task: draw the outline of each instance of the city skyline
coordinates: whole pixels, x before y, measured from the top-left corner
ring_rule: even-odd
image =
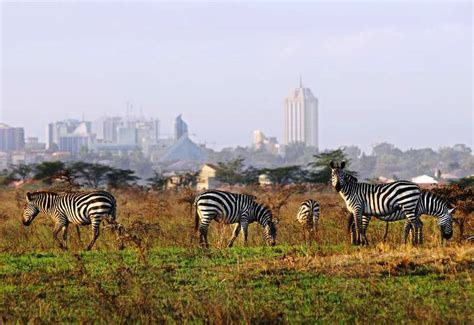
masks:
[[[139,3],[40,3],[2,3],[2,92],[0,122],[25,127],[26,137],[37,136],[44,140],[44,127],[49,121],[83,117],[87,120],[94,120],[102,116],[124,115],[127,101],[133,101],[136,111],[160,119],[163,133],[173,134],[173,119],[181,112],[191,126],[196,142],[206,142],[215,148],[240,145],[250,146],[253,131],[257,129],[283,142],[283,101],[289,90],[297,88],[299,75],[320,101],[320,149],[325,149],[354,144],[368,152],[375,143],[390,142],[401,148],[440,147],[463,143],[472,148],[473,130],[472,99],[472,4],[460,3],[425,3],[358,4],[305,3],[189,4]]]

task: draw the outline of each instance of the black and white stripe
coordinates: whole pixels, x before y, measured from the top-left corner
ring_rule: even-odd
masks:
[[[268,244],[275,245],[276,233],[275,223],[272,219],[271,211],[266,207],[256,202],[254,196],[243,194],[239,194],[216,190],[209,190],[201,193],[196,197],[194,205],[196,209],[195,218],[195,229],[200,231],[200,244],[208,247],[207,235],[209,226],[212,220],[221,221],[227,224],[237,224],[234,229],[233,234],[228,246],[231,247],[242,229],[245,242],[247,242],[248,236],[248,227],[250,223],[257,222],[264,227],[264,237]]]
[[[450,208],[447,202],[429,191],[422,191],[417,206],[417,212],[420,216],[425,215],[433,216],[438,218],[437,223],[440,229],[442,237],[445,239],[450,239],[453,234],[453,218],[452,214],[455,208]],[[400,209],[391,214],[384,216],[379,216],[375,217],[382,221],[389,222],[397,221],[406,219],[406,218],[405,213]],[[403,239],[406,244],[410,230],[413,230],[412,224],[407,220],[406,220],[403,232]],[[352,234],[356,231],[354,223],[351,228]],[[420,235],[422,239],[422,234],[420,234]]]
[[[354,217],[356,229],[356,235],[353,239],[353,244],[368,244],[366,236],[366,231],[371,217],[376,215],[376,217],[389,215],[399,210],[403,211],[408,221],[413,225],[415,232],[413,240],[414,244],[421,243],[422,223],[417,212],[417,205],[421,195],[421,191],[417,184],[406,181],[399,181],[387,184],[376,185],[367,183],[358,182],[357,178],[343,170],[345,163],[343,162],[338,166],[332,161],[330,165],[332,170],[331,179],[332,185],[339,193],[344,200],[349,211]]]
[[[314,232],[316,231],[319,222],[320,212],[320,204],[316,201],[311,199],[307,199],[301,203],[298,211],[296,216],[296,220],[303,226],[305,235],[307,230]]]
[[[55,193],[55,192],[40,191],[26,194],[26,204],[23,214],[23,224],[27,226],[30,225],[34,218],[41,212],[48,214],[52,217],[55,224],[53,233],[55,238],[63,249],[67,249],[67,230],[69,222],[75,225],[92,225],[93,235],[92,240],[88,246],[87,251],[91,249],[99,235],[99,230],[102,219],[110,217],[109,222],[115,223],[116,211],[116,202],[114,197],[109,193],[105,191],[81,192]],[[56,235],[63,229],[63,242],[60,241]]]

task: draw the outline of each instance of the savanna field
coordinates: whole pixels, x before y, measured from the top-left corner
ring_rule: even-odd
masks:
[[[297,192],[289,196],[286,190],[264,190],[250,187],[239,190],[257,195],[260,201],[270,205],[278,219],[277,247],[269,247],[264,244],[262,228],[256,224],[250,225],[248,246],[239,238],[231,249],[225,247],[232,234],[232,226],[215,223],[211,225],[209,234],[210,250],[199,248],[198,237],[194,232],[194,216],[191,207],[194,193],[187,190],[158,192],[129,189],[111,191],[117,199],[117,220],[127,229],[126,248],[120,252],[115,234],[105,224],[92,251],[84,252],[91,235],[89,227],[81,227],[79,237],[74,227],[69,227],[69,251],[60,250],[52,236],[52,222],[48,216],[40,214],[30,227],[23,227],[21,218],[26,190],[0,189],[0,323],[94,322],[107,323],[195,322],[200,323],[301,323],[305,322],[380,323],[474,323],[474,245],[461,240],[456,225],[453,239],[441,244],[435,218],[423,216],[425,244],[420,247],[402,244],[401,235],[403,222],[390,223],[387,240],[383,240],[385,223],[373,219],[368,230],[370,245],[366,247],[351,246],[347,232],[347,212],[341,198],[331,189],[323,187]],[[321,203],[321,218],[316,238],[308,241],[295,218],[300,202],[307,198],[314,198]],[[465,233],[474,233],[474,223],[465,224]]]

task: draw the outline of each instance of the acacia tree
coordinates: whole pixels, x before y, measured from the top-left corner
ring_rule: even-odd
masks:
[[[226,162],[218,162],[218,168],[216,172],[216,179],[221,182],[233,185],[241,183],[244,183],[246,179],[245,175],[244,166],[244,157],[239,157]]]
[[[34,166],[30,165],[22,164],[18,164],[20,165],[13,166],[11,172],[11,176],[16,179],[20,179],[20,180],[24,181],[31,177],[32,174],[34,170]]]
[[[300,183],[304,181],[306,172],[302,170],[300,166],[287,166],[285,167],[269,168],[261,169],[261,173],[265,174],[269,177],[273,184],[279,185],[284,184],[296,183]]]
[[[309,167],[313,169],[307,176],[308,180],[315,183],[323,183],[327,184],[331,178],[331,174],[330,161],[345,161],[347,168],[350,164],[350,160],[346,156],[343,149],[338,149],[331,151],[326,151],[316,155],[314,155],[315,161],[308,164]]]
[[[36,180],[41,180],[49,184],[51,184],[53,179],[55,176],[57,174],[64,170],[65,170],[65,166],[63,162],[59,161],[54,161],[52,162],[44,162],[39,164],[35,166],[34,170],[34,174],[33,178]]]
[[[156,172],[155,172],[154,176],[150,178],[147,179],[148,183],[151,187],[153,190],[162,191],[166,189],[167,184],[169,180],[169,177],[165,177],[163,174]]]
[[[113,188],[116,188],[130,186],[132,182],[133,183],[137,181],[140,178],[134,175],[134,171],[126,169],[117,169],[113,168],[106,174],[107,185]]]
[[[99,164],[95,164],[83,162],[76,162],[69,167],[70,174],[75,178],[83,180],[84,184],[89,187],[96,188],[101,184],[107,180],[108,173],[112,172],[113,168],[105,165]]]

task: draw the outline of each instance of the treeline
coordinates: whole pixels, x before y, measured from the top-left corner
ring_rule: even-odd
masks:
[[[56,180],[62,180],[74,185],[92,188],[97,188],[105,186],[114,188],[123,187],[135,184],[139,177],[136,176],[134,171],[125,169],[116,168],[97,163],[75,162],[69,164],[59,161],[43,162],[39,164],[29,165],[22,164],[13,166],[8,170],[4,170],[0,176],[0,184],[6,185],[12,182],[19,181],[26,182],[30,180],[51,184]]]
[[[424,174],[433,176],[439,169],[442,173],[447,173],[462,177],[474,174],[474,157],[471,150],[468,146],[460,144],[435,150],[428,148],[402,150],[390,143],[381,143],[374,146],[371,153],[365,153],[358,147],[353,145],[341,147],[346,157],[351,160],[353,169],[358,171],[359,176],[364,179],[370,179],[382,176],[397,179],[407,179]],[[284,166],[305,166],[314,161],[315,148],[308,147],[301,144],[293,144],[286,147],[284,153],[280,155],[273,154],[263,148],[257,149],[240,147],[223,149],[219,152],[209,151],[208,156],[210,162],[216,163],[220,161],[227,161],[234,160],[240,157],[245,159],[245,163],[256,168],[274,168]]]
[[[226,161],[217,162],[216,179],[224,184],[235,185],[243,185],[258,184],[260,175],[264,175],[271,184],[279,185],[308,183],[313,184],[329,184],[331,173],[329,166],[331,160],[340,161],[344,160],[349,169],[356,171],[360,180],[372,181],[370,170],[378,170],[376,175],[392,177],[396,179],[409,179],[403,166],[407,167],[406,153],[402,152],[391,145],[384,144],[374,147],[375,156],[365,156],[355,147],[349,147],[317,154],[312,154],[308,162],[304,164],[269,167],[256,167],[244,157],[239,156]],[[20,164],[0,173],[0,185],[5,185],[15,181],[22,181],[33,180],[51,184],[55,180],[61,179],[71,184],[89,188],[110,187],[114,188],[135,185],[146,186],[158,190],[162,190],[172,187],[177,188],[192,187],[197,184],[200,172],[194,171],[175,173],[164,173],[155,171],[151,177],[141,178],[131,169],[118,168],[98,163],[90,163],[81,161],[65,163],[60,161],[55,161],[31,165]],[[464,168],[464,175],[470,175],[469,170],[474,171],[474,161],[469,148],[462,146],[456,149],[456,161],[449,163],[447,170]],[[419,163],[411,167],[416,170],[425,166]],[[454,156],[445,152],[449,157]]]

